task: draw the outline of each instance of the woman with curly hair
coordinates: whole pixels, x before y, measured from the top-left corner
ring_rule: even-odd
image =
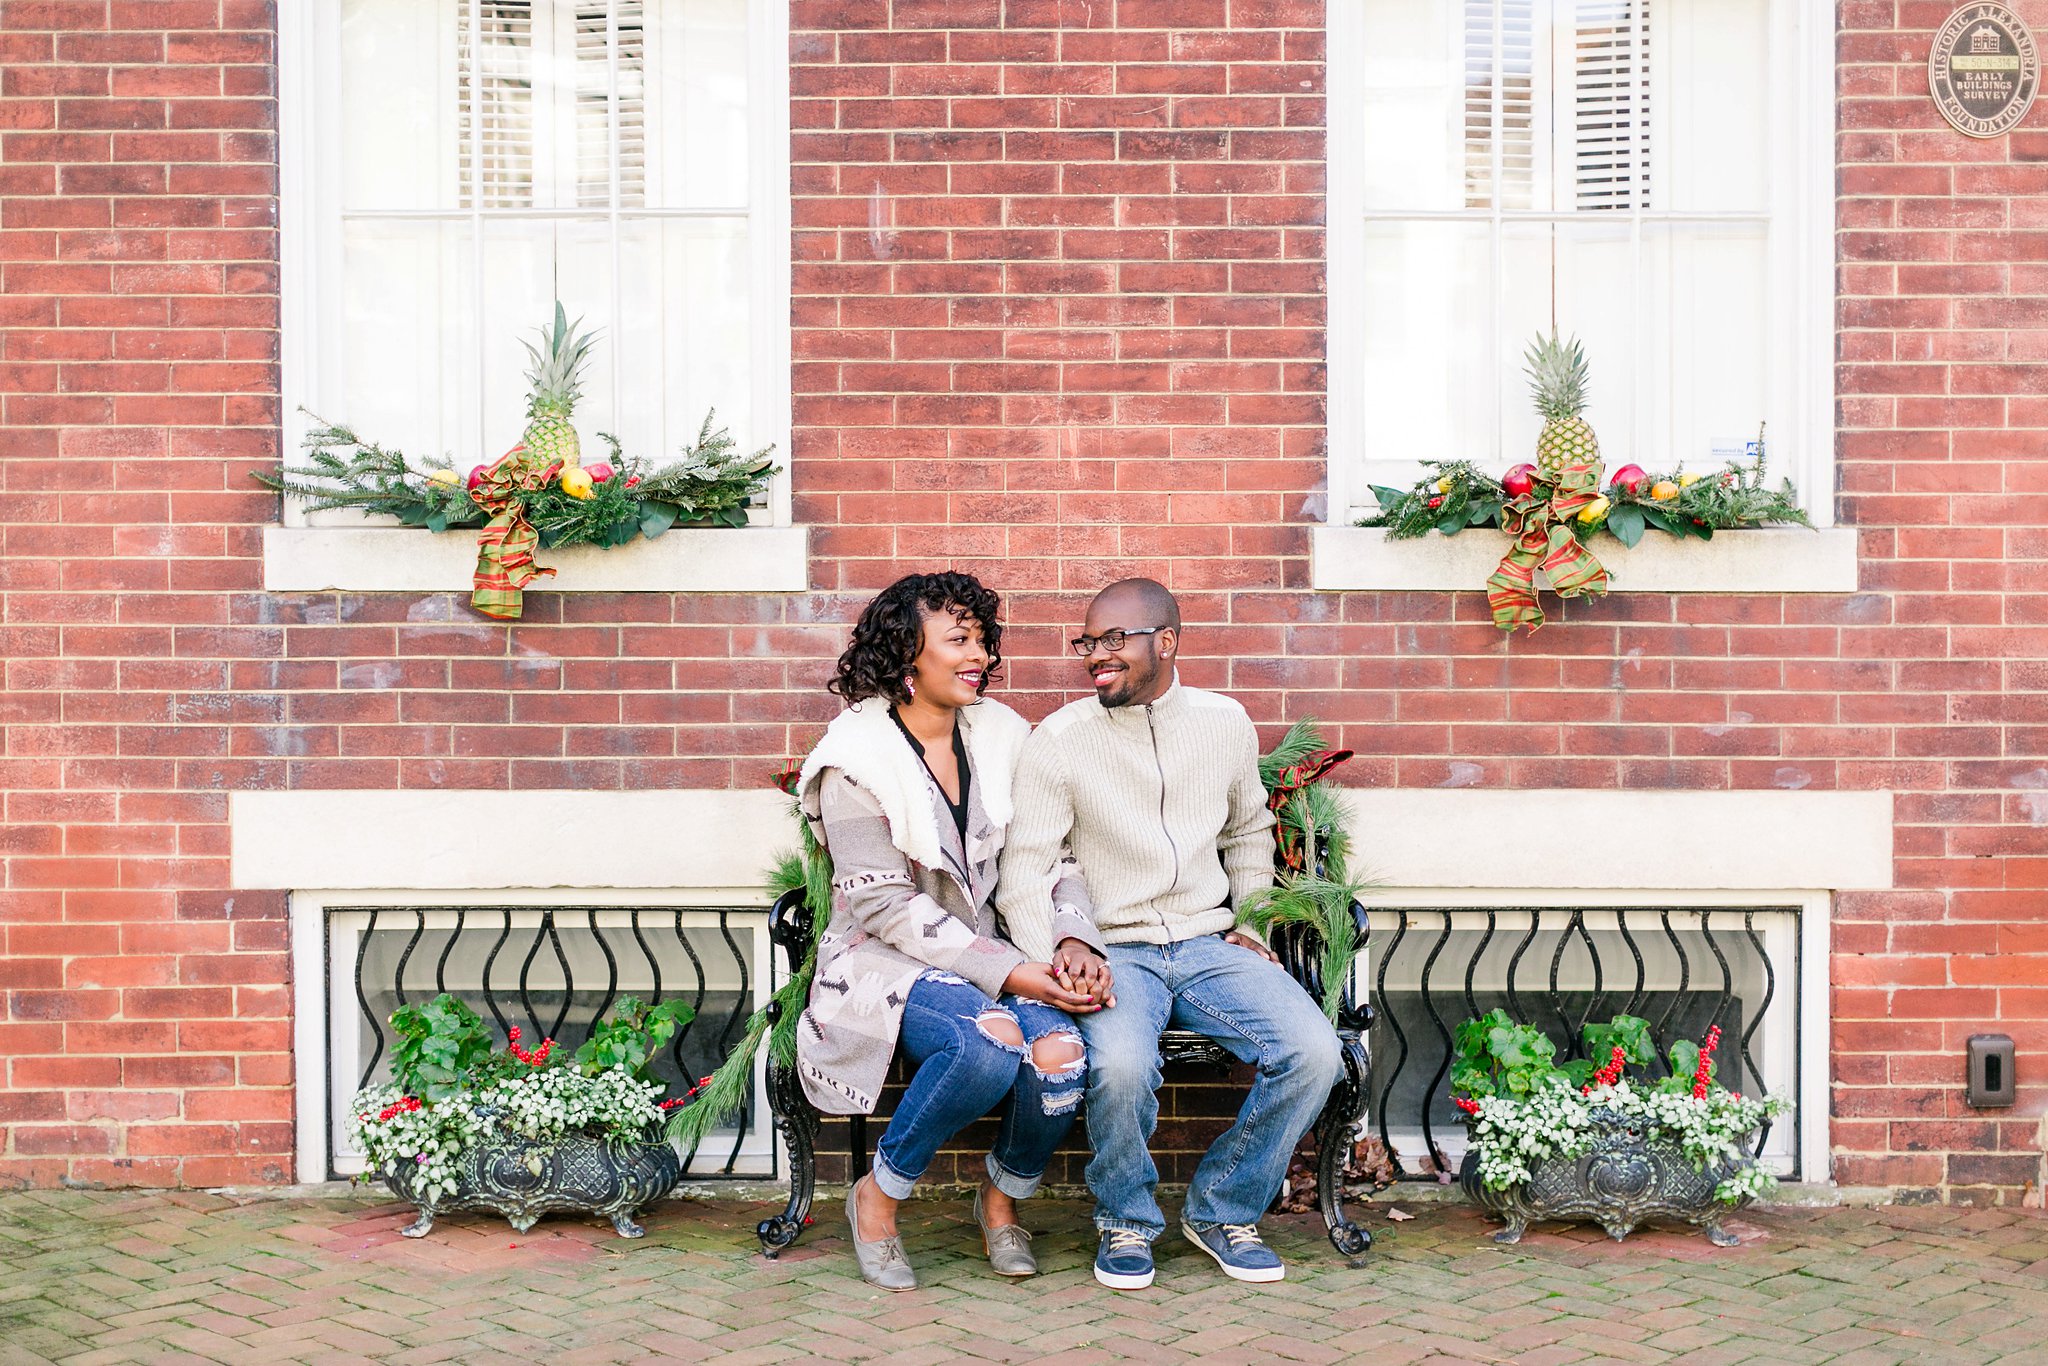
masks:
[[[916,1069],[877,1146],[872,1170],[850,1188],[846,1208],[861,1274],[871,1283],[890,1290],[913,1289],[917,1281],[897,1233],[896,1210],[944,1144],[968,1124],[999,1107],[1002,1121],[974,1207],[994,1271],[1007,1276],[1033,1275],[1037,1268],[1014,1202],[1034,1193],[1051,1154],[1071,1124],[1084,1091],[1085,1051],[1071,1016],[1109,1003],[1107,975],[1061,979],[1047,962],[1031,962],[1000,933],[993,905],[998,859],[1011,810],[1010,783],[1029,724],[984,694],[1001,664],[998,596],[967,574],[908,575],[879,594],[862,613],[829,688],[849,702],[801,767],[797,790],[802,809],[833,861],[832,906],[807,1007],[798,1026],[798,1070],[809,1098],[826,1114],[871,1114],[897,1051]],[[1063,933],[1099,945],[1081,886],[1069,868],[1054,891]]]

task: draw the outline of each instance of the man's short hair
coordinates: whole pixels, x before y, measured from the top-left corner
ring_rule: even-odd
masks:
[[[1116,581],[1098,592],[1097,601],[1111,597],[1128,597],[1137,604],[1147,619],[1143,624],[1180,631],[1182,624],[1178,602],[1172,592],[1155,580],[1140,577]]]

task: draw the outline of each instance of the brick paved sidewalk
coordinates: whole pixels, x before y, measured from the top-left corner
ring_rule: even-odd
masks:
[[[1240,1287],[1170,1234],[1152,1291],[1118,1295],[1092,1282],[1086,1209],[1075,1203],[1041,1203],[1032,1210],[1045,1275],[1017,1284],[988,1275],[964,1203],[919,1202],[904,1229],[925,1287],[906,1295],[877,1294],[857,1280],[833,1203],[798,1247],[771,1264],[751,1250],[759,1204],[672,1202],[651,1216],[645,1241],[621,1241],[599,1224],[550,1218],[525,1236],[482,1216],[450,1216],[422,1243],[399,1238],[405,1211],[372,1198],[248,1199],[175,1192],[37,1192],[0,1195],[0,1362],[546,1360],[553,1366],[649,1360],[944,1362],[1121,1361],[1455,1363],[1741,1363],[2048,1362],[2048,1220],[2032,1213],[1940,1208],[1757,1211],[1738,1223],[1744,1245],[1720,1252],[1695,1234],[1654,1232],[1616,1245],[1587,1230],[1540,1229],[1515,1249],[1493,1246],[1486,1222],[1462,1205],[1416,1204],[1413,1222],[1389,1223],[1382,1203],[1369,1216],[1382,1242],[1361,1269],[1334,1257],[1311,1218],[1274,1219],[1268,1230],[1294,1268],[1279,1287]]]

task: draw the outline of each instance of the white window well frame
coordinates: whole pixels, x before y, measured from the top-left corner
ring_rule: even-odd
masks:
[[[531,907],[530,922],[545,908],[597,906],[612,912],[598,923],[623,944],[631,944],[630,915],[633,908],[681,911],[684,921],[697,929],[715,926],[715,912],[733,908],[733,898],[710,889],[560,890],[509,889],[467,892],[374,890],[295,891],[288,897],[293,966],[297,1173],[301,1182],[358,1176],[366,1169],[362,1155],[346,1150],[338,1107],[350,1093],[362,1060],[347,1042],[336,1045],[332,1021],[353,1018],[358,1012],[351,969],[364,911],[426,907],[428,929],[446,928],[456,907]],[[783,1147],[769,1119],[764,1050],[756,1060],[750,1127],[735,1152],[730,1134],[707,1142],[689,1179],[780,1179]],[[770,944],[765,910],[731,912],[732,926],[762,970],[753,976],[748,1012],[761,1008],[785,978],[779,951]],[[415,980],[432,965],[414,964]],[[731,1173],[721,1170],[730,1157]]]
[[[1631,550],[1604,539],[1597,548],[1619,591],[1700,592],[1854,592],[1858,583],[1855,534],[1835,525],[1835,28],[1832,10],[1791,0],[1770,0],[1771,31],[1788,37],[1773,47],[1766,81],[1788,101],[1788,130],[1770,170],[1770,292],[1786,302],[1786,325],[1772,329],[1767,365],[1786,387],[1769,432],[1774,472],[1792,477],[1818,533],[1792,527],[1726,532],[1707,542],[1665,547],[1655,535]],[[1473,564],[1497,562],[1503,548],[1499,535],[1477,534],[1389,543],[1383,530],[1353,524],[1378,509],[1368,484],[1410,485],[1422,475],[1420,461],[1372,459],[1368,448],[1369,420],[1359,386],[1346,378],[1361,372],[1366,352],[1365,256],[1369,223],[1376,217],[1428,218],[1430,213],[1374,214],[1368,210],[1366,165],[1371,149],[1365,111],[1366,23],[1361,3],[1331,5],[1328,38],[1328,425],[1325,521],[1312,529],[1311,585],[1317,590],[1466,590],[1484,581],[1469,574]],[[1491,208],[1474,221],[1556,218],[1501,209],[1496,175]],[[1591,215],[1625,225],[1642,211]]]
[[[747,366],[752,420],[740,438],[751,446],[771,445],[782,468],[746,528],[674,528],[658,540],[608,549],[576,547],[542,552],[542,561],[560,572],[534,586],[548,592],[689,591],[801,592],[809,587],[807,530],[793,523],[789,463],[791,458],[788,7],[773,0],[747,0],[749,193],[747,202],[750,342]],[[328,416],[338,387],[335,354],[321,321],[338,290],[341,152],[339,127],[322,116],[323,93],[339,89],[340,0],[296,0],[278,7],[282,456],[289,463],[298,459],[311,411]],[[476,557],[473,537],[398,527],[387,520],[333,512],[310,522],[304,510],[287,499],[281,524],[264,530],[264,588],[273,591],[467,592]],[[691,216],[701,209],[620,208],[615,194],[611,206],[547,209],[549,215],[600,220]],[[532,211],[478,207],[474,196],[465,208],[405,213],[468,221],[480,240],[483,221]],[[610,150],[614,180],[619,173],[620,141],[614,129]],[[618,369],[613,367],[613,410],[618,409]],[[618,62],[616,35],[609,44],[613,66]]]
[[[1757,931],[1774,963],[1785,962],[1796,947],[1797,973],[1784,975],[1763,1027],[1779,1041],[1796,1045],[1796,1089],[1788,1073],[1792,1057],[1775,1047],[1765,1068],[1767,1087],[1796,1106],[1797,1124],[1788,1119],[1773,1126],[1761,1163],[1778,1176],[1797,1169],[1801,1185],[1828,1185],[1832,1180],[1829,1118],[1832,1077],[1829,1012],[1832,894],[1815,890],[1695,889],[1624,890],[1535,888],[1465,889],[1430,887],[1373,889],[1367,905],[1417,909],[1483,912],[1489,908],[1584,909],[1594,929],[1611,928],[1613,908],[1667,907],[1673,910],[1758,910]],[[1394,1126],[1391,1137],[1410,1171],[1427,1162],[1418,1127]],[[1440,1130],[1434,1136],[1454,1165],[1465,1151],[1463,1132]],[[1368,947],[1357,970],[1366,982],[1379,970]],[[1369,1118],[1369,1128],[1377,1133],[1378,1111]]]

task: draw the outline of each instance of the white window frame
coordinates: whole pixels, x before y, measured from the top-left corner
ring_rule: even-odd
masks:
[[[1791,33],[1791,40],[1776,46],[1767,78],[1773,88],[1790,92],[1793,149],[1773,162],[1771,204],[1785,207],[1781,225],[1786,249],[1773,252],[1769,285],[1774,295],[1787,299],[1791,328],[1774,331],[1769,367],[1789,376],[1791,431],[1771,430],[1774,464],[1793,479],[1817,528],[1834,525],[1835,420],[1834,416],[1835,38],[1833,10],[1793,0],[1771,0],[1773,33]],[[1367,459],[1367,419],[1357,386],[1346,381],[1364,368],[1366,316],[1363,273],[1367,232],[1365,159],[1370,156],[1364,97],[1365,26],[1363,5],[1353,1],[1330,6],[1328,74],[1328,363],[1327,528],[1344,528],[1376,508],[1367,486],[1373,482],[1407,485],[1420,476],[1419,463],[1377,464]],[[1347,575],[1317,573],[1315,587],[1375,587],[1375,582],[1336,582]],[[1845,545],[1853,587],[1853,543],[1834,537],[1831,562],[1839,570]],[[1319,557],[1336,564],[1336,545],[1318,545]]]
[[[1783,973],[1765,1027],[1796,1042],[1798,1078],[1796,1093],[1786,1082],[1784,1072],[1792,1058],[1774,1053],[1767,1080],[1774,1091],[1798,1107],[1797,1151],[1789,1147],[1794,1127],[1788,1122],[1776,1125],[1763,1164],[1777,1175],[1787,1175],[1797,1163],[1801,1186],[1826,1187],[1832,1184],[1829,1102],[1832,1085],[1830,978],[1832,894],[1815,890],[1615,889],[1389,887],[1368,893],[1368,906],[1479,911],[1492,907],[1583,909],[1599,923],[1610,908],[1669,907],[1673,909],[1759,910],[1771,913],[1757,928],[1779,967],[1787,950],[1797,945],[1797,973]],[[1413,1142],[1420,1131],[1395,1128],[1392,1133],[1409,1169],[1419,1168],[1427,1157]],[[1466,1150],[1462,1133],[1437,1133],[1437,1141],[1454,1163]],[[1360,958],[1359,973],[1377,972],[1377,963],[1367,964],[1370,950]],[[1375,1110],[1368,1124],[1374,1133],[1380,1116]]]
[[[356,910],[429,908],[428,927],[441,928],[453,920],[446,912],[465,906],[531,908],[535,917],[544,908],[596,906],[616,912],[600,922],[623,936],[631,908],[710,914],[739,904],[733,895],[698,887],[659,890],[517,889],[451,892],[444,890],[293,891],[288,897],[293,966],[295,1087],[296,1091],[295,1158],[300,1182],[357,1176],[366,1169],[362,1155],[344,1149],[335,1091],[354,1093],[345,1080],[359,1070],[362,1060],[346,1042],[336,1047],[331,1021],[356,1017],[351,971],[360,926],[345,913]],[[765,1049],[756,1061],[749,1112],[753,1125],[741,1142],[731,1176],[737,1179],[780,1179],[784,1146],[769,1122]],[[785,978],[779,952],[768,940],[767,911],[733,913],[730,923],[761,970],[753,976],[750,1011],[761,1008]],[[714,1168],[732,1150],[730,1136],[706,1144],[691,1181],[724,1179]]]
[[[562,576],[538,586],[548,591],[801,591],[807,587],[806,537],[791,519],[790,171],[788,5],[777,0],[748,0],[749,122],[748,252],[752,423],[741,439],[755,446],[773,444],[782,471],[770,484],[767,509],[747,531],[679,528],[655,543],[598,551],[583,547],[544,555],[544,562],[562,564]],[[340,133],[333,121],[320,118],[320,92],[338,88],[340,0],[288,0],[278,14],[280,284],[283,459],[295,460],[310,422],[303,410],[330,411],[335,388],[334,359],[319,322],[339,282]],[[266,587],[274,591],[432,591],[465,589],[467,576],[452,572],[475,553],[466,546],[427,546],[432,534],[349,518],[340,526],[310,528],[303,509],[287,500],[282,524],[265,534]],[[564,210],[566,214],[660,217],[662,209],[618,209]],[[490,212],[473,207],[448,213],[475,222]]]

